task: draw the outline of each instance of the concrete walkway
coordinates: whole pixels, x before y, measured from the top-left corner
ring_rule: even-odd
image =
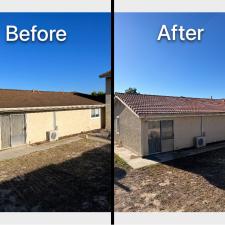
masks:
[[[91,135],[87,135],[86,138],[92,140],[102,142],[107,144],[111,144],[111,140],[100,137],[96,137]]]
[[[81,140],[82,138],[78,136],[73,136],[75,137],[71,137],[67,138],[52,142],[48,142],[38,145],[25,145],[17,147],[11,148],[4,150],[0,151],[0,161],[12,159],[20,157],[34,152],[42,151],[46,150],[59,146],[67,144]]]
[[[143,158],[140,157],[136,155],[136,154],[129,150],[123,147],[121,147],[115,146],[114,149],[115,154],[116,154],[122,159],[130,166],[134,169],[138,169],[147,166],[149,166],[157,164],[158,162],[151,160]]]
[[[225,141],[221,143],[212,144],[210,145],[202,148],[196,149],[198,148],[187,149],[174,151],[161,153],[159,154],[155,154],[145,158],[139,157],[134,153],[127,149],[123,147],[121,147],[115,146],[115,153],[134,169],[138,169],[147,166],[149,166],[173,160],[185,157],[195,155],[202,153],[220,149],[225,148]]]

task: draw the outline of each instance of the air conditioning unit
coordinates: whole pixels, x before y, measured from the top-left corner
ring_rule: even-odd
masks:
[[[206,146],[206,140],[204,136],[198,136],[200,137],[196,137],[196,147],[199,148],[205,146]]]
[[[53,131],[48,131],[47,133],[47,137],[48,141],[54,141],[58,140],[58,131],[56,130],[51,130]]]

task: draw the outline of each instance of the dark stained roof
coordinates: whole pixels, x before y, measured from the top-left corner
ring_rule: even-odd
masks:
[[[93,95],[83,93],[77,92],[75,92],[75,94],[82,97],[89,98],[89,99],[103,103],[105,103],[105,94],[95,96]]]
[[[101,78],[111,78],[111,70],[108,71],[98,76]]]
[[[216,113],[225,113],[225,99],[215,99],[199,98],[181,97],[161,96],[155,95],[133,94],[116,93],[115,95],[120,99],[134,111],[138,116],[142,117],[146,117],[150,115],[157,114],[195,114]]]
[[[52,92],[48,91],[28,90],[16,90],[0,89],[0,108],[9,108],[30,107],[39,107],[60,106],[66,106],[87,105],[101,105],[102,103],[74,94],[76,93],[70,92]]]

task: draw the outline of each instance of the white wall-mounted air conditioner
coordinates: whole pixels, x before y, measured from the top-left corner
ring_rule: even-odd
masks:
[[[198,136],[200,137],[196,137],[196,147],[198,148],[206,146],[206,138],[203,136]]]
[[[56,130],[51,130],[53,131],[48,131],[47,133],[47,137],[48,141],[54,141],[58,140],[58,131]]]

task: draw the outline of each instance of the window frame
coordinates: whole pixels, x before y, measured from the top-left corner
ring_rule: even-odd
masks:
[[[91,119],[100,118],[101,112],[100,108],[91,108],[91,114],[90,112],[91,116]],[[96,114],[96,109],[98,111]],[[93,113],[93,109],[94,111],[94,116]]]

